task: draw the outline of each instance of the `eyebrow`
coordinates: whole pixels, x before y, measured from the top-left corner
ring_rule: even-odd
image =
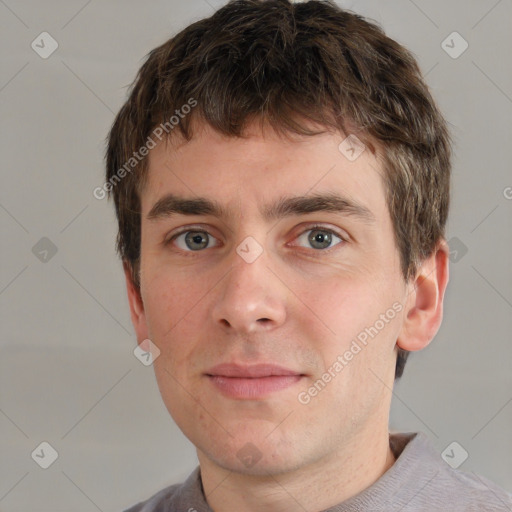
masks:
[[[376,219],[373,213],[365,206],[352,199],[335,193],[317,194],[302,196],[280,197],[275,203],[263,207],[261,211],[263,217],[267,222],[295,215],[301,215],[318,212],[330,212],[342,215],[355,217],[366,223],[374,223]],[[231,212],[218,202],[204,197],[184,198],[172,194],[168,194],[157,201],[151,209],[147,216],[147,220],[152,220],[170,217],[174,215],[209,215],[219,218],[228,218]]]

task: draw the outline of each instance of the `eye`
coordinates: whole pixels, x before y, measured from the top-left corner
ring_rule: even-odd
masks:
[[[210,242],[216,239],[207,232],[200,230],[187,230],[189,231],[184,231],[173,236],[166,244],[176,241],[176,245],[181,249],[185,251],[197,251],[217,245],[217,244],[212,245]]]
[[[297,239],[297,240],[308,243],[315,249],[323,250],[332,248],[333,237],[339,240],[339,242],[333,245],[339,245],[340,242],[344,242],[346,241],[343,237],[332,230],[319,226],[313,226],[313,227],[303,232]]]
[[[175,243],[178,248],[186,252],[196,252],[219,245],[217,239],[205,230],[191,230],[189,229],[176,234],[163,243],[166,245]],[[341,243],[347,241],[343,236],[330,229],[320,226],[313,226],[297,237],[298,242],[310,244],[310,247],[320,250],[328,250]],[[338,242],[332,245],[336,238]]]

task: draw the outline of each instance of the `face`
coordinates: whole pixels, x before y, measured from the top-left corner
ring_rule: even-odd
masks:
[[[141,195],[141,306],[132,306],[132,315],[139,342],[148,337],[161,351],[153,366],[163,401],[179,427],[196,446],[199,456],[227,469],[256,474],[296,469],[333,456],[349,444],[368,436],[378,423],[387,425],[396,354],[396,341],[402,327],[407,290],[400,271],[400,260],[385,199],[381,162],[367,149],[352,162],[337,148],[345,137],[337,132],[288,140],[267,129],[262,131],[252,124],[247,131],[248,138],[225,138],[203,124],[189,143],[176,140],[156,146],[149,154],[148,183]]]

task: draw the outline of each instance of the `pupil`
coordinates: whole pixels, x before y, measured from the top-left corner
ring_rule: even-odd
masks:
[[[206,247],[208,243],[205,237],[199,232],[189,232],[186,236],[186,241],[187,245],[190,249],[195,250]]]
[[[313,245],[320,244],[330,243],[331,238],[330,234],[326,234],[318,231],[317,230],[315,235],[310,235],[310,240]],[[316,247],[319,248],[321,247]]]

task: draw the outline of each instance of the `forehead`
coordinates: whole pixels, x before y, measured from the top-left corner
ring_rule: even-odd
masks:
[[[200,197],[210,198],[234,213],[236,209],[238,214],[258,204],[260,214],[267,212],[272,198],[335,193],[377,214],[384,206],[383,170],[379,152],[374,154],[351,135],[347,141],[347,134],[332,131],[314,136],[298,135],[282,136],[267,126],[262,130],[258,123],[249,124],[242,137],[229,137],[217,132],[208,125],[203,123],[195,125],[192,138],[188,143],[178,135],[160,142],[148,155],[147,184],[141,195],[142,213],[144,217],[166,193],[185,198]],[[355,160],[352,156],[362,150]]]

